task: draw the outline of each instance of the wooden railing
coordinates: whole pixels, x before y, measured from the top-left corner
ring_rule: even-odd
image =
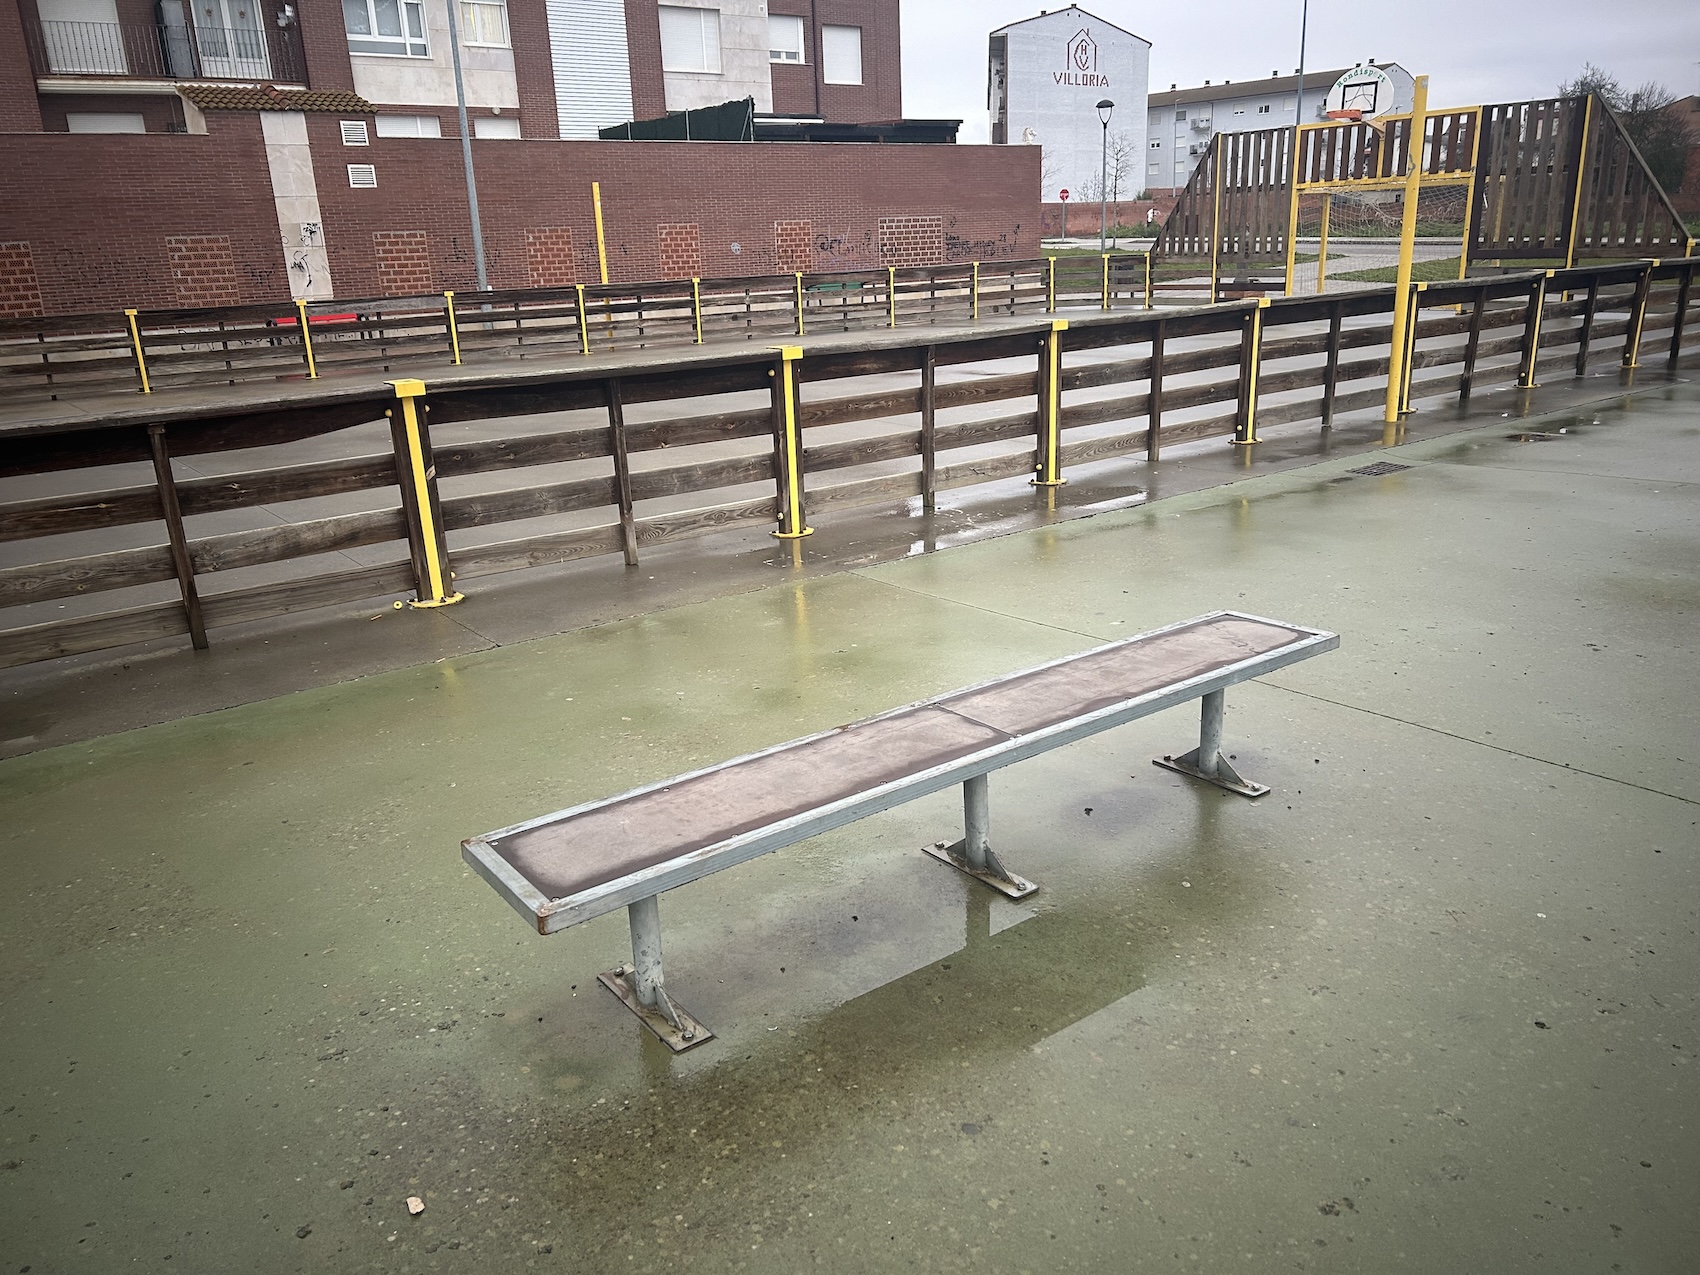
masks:
[[[311,607],[408,593],[415,605],[447,604],[485,574],[616,553],[631,565],[652,546],[740,526],[798,532],[858,505],[909,500],[929,511],[940,492],[1026,476],[1047,482],[1078,466],[1121,456],[1158,460],[1165,446],[1213,437],[1253,443],[1260,429],[1381,405],[1387,393],[1392,288],[1329,296],[1051,318],[988,332],[872,332],[849,347],[812,351],[777,331],[790,350],[707,348],[570,369],[461,371],[432,382],[348,378],[277,394],[261,405],[173,414],[136,405],[99,422],[0,431],[0,536],[14,565],[0,567],[0,667],[187,633],[202,646],[210,629]],[[1406,400],[1469,394],[1481,385],[1582,370],[1589,360],[1676,365],[1697,259],[1432,284],[1417,293]]]

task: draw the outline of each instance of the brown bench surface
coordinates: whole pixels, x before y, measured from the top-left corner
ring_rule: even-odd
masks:
[[[696,774],[568,811],[482,840],[548,899],[562,899],[699,850],[1038,732],[1053,728],[1243,661],[1316,639],[1317,632],[1226,612],[1108,645],[1060,661],[729,762]]]

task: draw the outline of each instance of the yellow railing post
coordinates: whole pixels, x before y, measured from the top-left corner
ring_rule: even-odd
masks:
[[[1219,297],[1219,259],[1221,244],[1221,210],[1223,171],[1224,135],[1219,133],[1212,140],[1211,145],[1214,149],[1215,159],[1213,170],[1213,208],[1210,279],[1210,303],[1215,304]]]
[[[1144,308],[1148,310],[1153,309],[1152,262],[1152,253],[1149,249],[1145,254],[1144,269]]]
[[[298,313],[298,320],[309,379],[317,379],[316,365],[309,326],[306,300],[297,298],[295,302]]]
[[[1645,269],[1637,285],[1622,362],[1623,370],[1633,370],[1638,367],[1638,358],[1651,286],[1652,273],[1660,265],[1660,259],[1653,258]]]
[[[1390,334],[1389,377],[1385,395],[1384,422],[1397,423],[1403,379],[1403,359],[1409,319],[1410,289],[1426,126],[1428,77],[1419,75],[1415,80],[1410,130],[1404,156],[1406,167],[1399,261],[1396,280],[1392,329]]]
[[[694,330],[694,344],[703,344],[703,323],[700,294],[700,277],[692,276],[692,307]]]
[[[1473,236],[1475,204],[1473,180],[1471,186],[1466,188],[1464,226],[1460,249],[1460,259],[1457,277],[1460,282],[1466,279],[1469,261],[1471,240]],[[1483,111],[1477,107],[1472,128],[1470,174],[1474,175],[1478,167],[1483,119]],[[1454,313],[1462,314],[1462,304],[1454,306]]]
[[[448,333],[450,337],[454,364],[459,366],[462,362],[454,302],[455,293],[451,290],[446,290],[443,294],[446,303],[447,323]]]
[[[1404,362],[1403,383],[1401,388],[1400,411],[1407,414],[1411,411],[1411,391],[1414,369],[1415,349],[1420,321],[1421,295],[1428,287],[1427,282],[1417,282],[1412,286],[1413,294],[1409,309],[1408,335]]]
[[[1537,284],[1531,303],[1531,313],[1526,325],[1524,358],[1516,388],[1531,389],[1536,387],[1535,375],[1545,300],[1547,282],[1554,274],[1554,270],[1546,270]]]
[[[896,281],[895,276],[897,268],[888,266],[887,270],[888,276],[888,326],[894,329],[897,325],[896,293],[895,289]]]
[[[1110,299],[1110,254],[1105,253],[1102,259],[1102,268],[1101,309],[1107,311],[1111,308]]]
[[[602,284],[607,285],[609,281],[605,240],[603,211],[599,180],[592,183],[592,193],[599,266],[599,277]]]
[[[402,379],[389,382],[397,397],[399,410],[387,410],[401,479],[400,483],[418,594],[408,605],[418,608],[441,607],[462,601],[463,595],[453,591],[430,442],[419,401],[426,393],[425,383],[416,379]]]
[[[979,314],[979,264],[976,260],[972,263],[971,286],[971,320],[977,321]]]
[[[1055,313],[1055,287],[1056,257],[1047,258],[1048,267],[1047,278],[1047,312]]]
[[[585,287],[581,284],[575,285],[577,302],[577,310],[581,339],[581,353],[587,356],[591,353],[585,297]]]
[[[1574,267],[1576,259],[1576,237],[1585,177],[1588,167],[1588,157],[1587,153],[1592,111],[1593,94],[1589,93],[1584,100],[1584,114],[1581,129],[1581,137],[1577,155],[1576,172],[1572,195],[1572,205],[1566,241],[1566,252],[1565,265],[1567,269]],[[1566,291],[1563,299],[1569,301],[1569,295]]]
[[[1234,445],[1250,445],[1262,441],[1256,436],[1255,422],[1257,406],[1263,315],[1270,303],[1268,297],[1259,297],[1250,313],[1246,338],[1247,347],[1241,366],[1244,383],[1241,388],[1243,409],[1233,441]]]
[[[796,332],[799,337],[805,335],[804,302],[803,291],[803,276],[801,272],[796,272],[794,276],[795,288]]]
[[[1300,189],[1299,155],[1302,148],[1303,121],[1296,121],[1293,137],[1293,147],[1289,162],[1289,176],[1291,191],[1287,232],[1284,289],[1283,295],[1290,296],[1295,295],[1294,279],[1296,267],[1297,241],[1299,221]]]
[[[128,325],[141,386],[140,392],[147,394],[151,393],[151,386],[146,366],[144,350],[137,317],[138,309],[129,308],[124,310]]]
[[[813,533],[807,525],[803,506],[802,445],[797,414],[797,385],[795,365],[804,355],[801,346],[778,346],[778,367],[769,374],[775,376],[775,396],[780,429],[783,472],[780,476],[781,490],[778,530],[772,533],[777,539],[799,539]]]
[[[1328,252],[1328,243],[1332,194],[1324,193],[1321,198],[1317,287],[1316,291],[1318,295],[1324,294]]]
[[[1053,319],[1045,338],[1040,384],[1041,409],[1043,425],[1039,459],[1035,469],[1039,476],[1032,482],[1034,486],[1055,487],[1066,483],[1060,472],[1061,333],[1069,328],[1069,320]]]

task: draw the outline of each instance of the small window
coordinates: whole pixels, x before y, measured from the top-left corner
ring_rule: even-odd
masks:
[[[1176,110],[1175,115],[1176,122],[1185,122],[1187,118],[1187,112],[1184,108]]]
[[[464,44],[499,47],[508,47],[510,43],[505,0],[462,0],[460,8],[460,35]]]
[[[519,139],[521,135],[520,122],[516,117],[503,116],[501,117],[476,117],[472,120],[474,137],[482,139]]]
[[[344,120],[340,122],[342,143],[347,146],[365,146],[370,144],[369,132],[367,123],[363,120]]]
[[[862,64],[862,28],[855,26],[825,25],[821,28],[823,81],[828,84],[859,85],[863,83]]]
[[[1162,141],[1155,139],[1150,142],[1150,148],[1154,150],[1161,149],[1162,147]]]
[[[716,9],[661,5],[659,9],[663,71],[707,74],[721,74],[720,12]]]
[[[67,132],[89,134],[142,134],[146,132],[144,116],[140,113],[114,112],[66,112]]]
[[[1258,114],[1268,114],[1271,110],[1270,104],[1262,104],[1258,109]]]
[[[378,184],[374,164],[348,164],[347,169],[350,187],[360,189],[376,188]]]
[[[380,115],[375,116],[376,135],[381,138],[416,137],[438,138],[442,136],[441,121],[437,115]]]
[[[1296,107],[1295,103],[1291,102],[1287,102],[1284,106],[1284,111],[1289,112],[1295,111]]]
[[[395,56],[428,57],[423,0],[342,0],[350,52]]]
[[[1244,115],[1246,113],[1245,108],[1241,107],[1242,108],[1234,108],[1233,115],[1238,116]]]
[[[806,62],[804,35],[804,22],[801,16],[770,15],[768,19],[770,62],[798,64]]]

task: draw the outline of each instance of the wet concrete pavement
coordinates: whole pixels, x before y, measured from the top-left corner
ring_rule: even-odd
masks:
[[[1643,390],[1630,403],[1415,441],[1372,456],[1412,467],[1382,478],[1351,475],[1366,456],[1297,457],[1287,470],[853,570],[841,562],[554,636],[541,636],[0,761],[7,890],[0,915],[0,1270],[937,1270],[1686,1271],[1700,1238],[1696,1004],[1700,738],[1694,725],[1700,570],[1700,390],[1683,385]],[[1227,739],[1240,771],[1276,789],[1259,803],[1192,786],[1148,761],[1194,743],[1196,710],[1179,709],[995,774],[992,845],[1042,892],[1012,905],[917,852],[959,832],[958,799],[938,794],[665,896],[669,988],[719,1039],[673,1059],[593,979],[627,953],[619,915],[539,939],[460,863],[459,838],[1222,606],[1339,630],[1342,650],[1229,692]]]

